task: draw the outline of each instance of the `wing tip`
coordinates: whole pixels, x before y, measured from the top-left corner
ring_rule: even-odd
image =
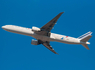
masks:
[[[57,55],[59,55],[58,52]]]
[[[62,15],[64,12],[61,12]]]
[[[60,54],[56,53],[54,53],[58,55]]]

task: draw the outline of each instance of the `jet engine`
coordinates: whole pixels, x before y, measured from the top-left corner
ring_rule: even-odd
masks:
[[[41,29],[37,27],[32,27],[32,31],[40,31]]]
[[[40,43],[39,44],[38,40],[33,40],[32,38],[31,44],[35,45],[39,45]]]

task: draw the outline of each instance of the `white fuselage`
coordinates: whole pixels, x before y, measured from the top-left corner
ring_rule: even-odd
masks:
[[[7,31],[20,34],[34,37],[36,39],[44,41],[54,41],[63,43],[72,44],[84,44],[82,43],[86,44],[86,42],[81,42],[80,39],[67,36],[63,35],[61,35],[53,33],[50,34],[50,37],[36,34],[33,30],[32,32],[32,29],[18,26],[12,25],[6,25],[1,27],[3,28],[3,29]]]

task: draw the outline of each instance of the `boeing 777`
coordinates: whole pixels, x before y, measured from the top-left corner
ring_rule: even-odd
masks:
[[[8,25],[2,26],[3,29],[7,31],[20,34],[30,36],[35,38],[36,39],[38,40],[33,40],[32,38],[31,44],[36,45],[42,44],[43,45],[51,51],[56,54],[57,54],[54,50],[50,45],[50,41],[54,41],[68,44],[80,44],[84,46],[85,48],[89,50],[89,46],[88,48],[87,44],[91,44],[87,41],[93,36],[91,34],[93,33],[91,32],[90,31],[83,35],[77,38],[72,37],[63,35],[55,34],[56,33],[51,33],[51,29],[53,28],[56,23],[58,19],[64,12],[62,12],[60,13],[50,21],[46,24],[40,28],[36,27],[33,26],[32,29],[18,26],[12,25]]]

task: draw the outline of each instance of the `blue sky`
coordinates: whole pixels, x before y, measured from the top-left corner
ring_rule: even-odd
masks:
[[[66,12],[62,14],[54,28],[51,32],[65,35],[69,36],[76,37],[76,38],[89,31],[91,31],[93,32],[92,36],[93,36],[89,41],[92,43],[89,45],[90,50],[86,50],[82,45],[72,45],[61,43],[56,42],[52,42],[50,43],[51,45],[59,55],[54,54],[42,45],[34,46],[36,45],[31,45],[31,40],[34,38],[26,36],[12,33],[5,31],[1,28],[0,31],[1,32],[0,37],[0,70],[95,70],[95,33],[94,35],[95,29],[95,0],[0,0],[0,26],[11,24],[11,25],[15,25],[32,28],[32,26],[42,27],[45,24],[58,14],[63,11]]]

